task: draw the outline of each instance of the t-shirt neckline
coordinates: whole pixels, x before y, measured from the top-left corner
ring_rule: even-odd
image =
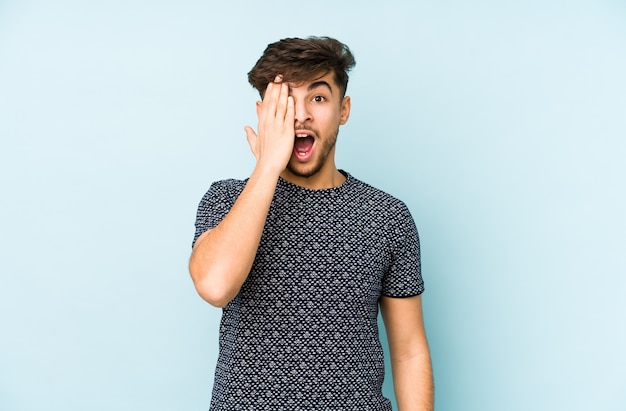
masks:
[[[312,194],[336,194],[340,193],[344,191],[353,184],[354,180],[351,174],[341,169],[337,170],[346,177],[345,181],[336,187],[325,188],[319,189],[312,189],[304,187],[288,181],[279,176],[279,186],[294,192],[300,192]]]

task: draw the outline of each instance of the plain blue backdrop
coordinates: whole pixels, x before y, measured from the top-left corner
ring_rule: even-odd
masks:
[[[413,1],[359,2],[151,1],[145,0],[71,1],[4,0],[0,5],[0,410],[207,410],[217,349],[217,329],[220,313],[197,297],[187,272],[196,206],[212,180],[230,177],[245,178],[254,166],[242,126],[256,124],[254,104],[258,97],[245,76],[268,43],[288,36],[331,35],[349,44],[358,60],[348,88],[353,104],[351,119],[339,134],[337,164],[352,174],[405,200],[414,215],[422,239],[425,319],[433,356],[437,410],[626,410],[625,254],[626,211],[626,6],[623,1]]]

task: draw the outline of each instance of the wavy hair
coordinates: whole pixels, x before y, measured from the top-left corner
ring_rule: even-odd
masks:
[[[299,38],[288,38],[269,44],[256,64],[248,74],[248,79],[251,85],[257,89],[262,98],[268,84],[279,74],[283,76],[283,81],[297,83],[312,81],[324,76],[330,72],[334,73],[334,78],[343,98],[346,92],[348,83],[348,72],[355,66],[356,62],[348,46],[333,38],[327,37],[309,37],[305,39]]]

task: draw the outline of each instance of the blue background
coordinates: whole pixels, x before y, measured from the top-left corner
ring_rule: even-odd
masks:
[[[287,36],[331,35],[349,44],[358,59],[348,90],[353,102],[352,117],[339,135],[337,163],[353,175],[404,199],[420,228],[426,292],[424,296],[425,319],[433,356],[437,410],[625,410],[626,406],[625,254],[626,210],[626,4],[617,0],[529,1],[241,2],[117,0],[0,1],[0,410],[207,410],[216,355],[219,312],[196,295],[186,269],[197,203],[213,179],[247,176],[254,165],[242,126],[256,124],[254,103],[258,98],[245,76],[268,43]]]

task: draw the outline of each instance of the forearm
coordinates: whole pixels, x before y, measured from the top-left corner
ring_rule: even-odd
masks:
[[[282,76],[277,76],[274,82],[268,84],[263,102],[257,103],[257,114],[259,118],[258,136],[250,126],[245,127],[247,140],[257,160],[256,166],[245,187],[229,212],[217,227],[201,235],[195,243],[189,265],[189,269],[197,291],[206,300],[213,305],[223,307],[236,296],[247,277],[253,264],[280,173],[284,170],[292,154],[294,141],[294,100],[289,95],[289,85],[282,83]]]
[[[399,411],[432,411],[434,408],[434,388],[431,361],[427,347],[426,349],[408,358],[399,358],[392,361],[392,368],[394,384],[394,390]]]
[[[400,298],[381,297],[380,302],[381,311],[385,324],[389,345],[395,393],[399,411],[432,411],[434,406],[434,392],[431,361],[422,315],[421,295],[412,297]]]
[[[246,186],[223,221],[215,228],[201,235],[195,243],[189,263],[189,270],[197,290],[201,297],[213,305],[223,307],[236,296],[249,273],[253,263],[262,234],[265,222],[278,180],[278,171],[257,166],[250,177]]]

